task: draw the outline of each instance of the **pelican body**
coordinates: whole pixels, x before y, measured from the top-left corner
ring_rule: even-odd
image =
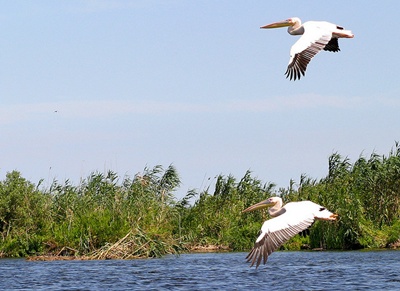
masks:
[[[251,206],[242,212],[247,212],[268,207],[270,207],[268,211],[272,219],[265,221],[261,228],[261,232],[256,241],[252,249],[246,258],[247,262],[251,262],[251,266],[256,265],[256,269],[260,265],[261,261],[266,264],[269,255],[277,249],[284,243],[292,237],[308,228],[313,224],[315,220],[324,220],[333,221],[339,216],[329,211],[324,207],[313,202],[309,201],[291,202],[282,207],[282,199],[278,197],[271,197],[266,200]]]
[[[283,27],[288,27],[288,33],[292,35],[303,35],[292,47],[290,51],[290,60],[285,75],[292,80],[300,79],[305,73],[308,64],[315,55],[322,50],[334,52],[340,51],[338,43],[338,38],[353,38],[354,36],[350,30],[346,30],[342,27],[325,21],[309,21],[302,24],[300,18],[294,17],[286,20],[261,26],[262,29],[278,28]]]

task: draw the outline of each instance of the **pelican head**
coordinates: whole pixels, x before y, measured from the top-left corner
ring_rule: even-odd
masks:
[[[280,198],[276,197],[272,197],[251,206],[241,212],[248,212],[256,210],[263,209],[269,207],[271,207],[277,204]]]
[[[301,23],[300,19],[296,17],[294,17],[282,21],[276,22],[262,26],[259,28],[264,29],[277,28],[294,26],[297,23]]]

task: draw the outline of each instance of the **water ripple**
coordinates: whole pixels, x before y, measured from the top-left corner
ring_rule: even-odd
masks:
[[[286,290],[400,290],[400,251],[355,251],[353,252],[277,252],[271,256],[266,266],[260,266],[257,270],[248,266],[245,262],[246,253],[223,253],[185,254],[178,257],[170,256],[160,259],[124,261],[120,260],[100,261],[69,261],[47,262],[30,262],[19,259],[6,259],[0,260],[0,289],[15,290],[162,290],[236,290],[251,289]]]

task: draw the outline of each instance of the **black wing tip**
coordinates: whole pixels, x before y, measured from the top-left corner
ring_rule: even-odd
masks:
[[[300,54],[296,54],[291,63],[289,64],[285,73],[286,77],[293,81],[300,80],[302,76],[305,76],[305,71],[306,73],[307,66],[311,59]]]
[[[323,50],[331,52],[339,52],[340,50],[338,42],[338,38],[334,37],[332,37],[328,43],[327,43],[323,49]]]
[[[272,251],[269,252],[267,247],[265,245],[265,236],[260,242],[256,242],[254,246],[251,250],[246,257],[246,261],[247,263],[251,263],[250,268],[254,266],[254,264],[257,270],[260,265],[262,261],[264,265],[267,263],[268,257],[272,252]]]
[[[305,70],[296,70],[292,68],[288,68],[285,73],[287,79],[289,78],[290,81],[294,80],[292,81],[300,80],[302,76],[305,76]]]

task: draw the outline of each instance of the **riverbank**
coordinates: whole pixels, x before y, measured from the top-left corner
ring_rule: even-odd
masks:
[[[26,260],[31,261],[62,261],[85,260],[100,260],[119,259],[117,260],[126,259],[146,259],[142,257],[132,255],[130,256],[125,255],[120,257],[115,256],[113,257],[101,256],[97,255],[102,251],[98,251],[91,255],[81,255],[81,256],[73,254],[67,255],[65,251],[74,251],[68,247],[57,254],[36,255],[27,257]],[[188,250],[182,253],[188,254],[203,253],[210,253],[229,252],[233,252],[232,249],[227,246],[221,245],[213,245],[212,244],[203,246],[199,245],[191,246]],[[394,243],[390,244],[384,248],[380,248],[379,250],[400,250],[400,239]],[[326,249],[320,248],[316,248],[312,249],[308,248],[303,248],[300,250],[315,251],[326,251]],[[376,248],[372,248],[371,251],[376,250]],[[368,249],[362,249],[365,250],[370,250]]]
[[[57,253],[51,253],[43,255],[39,255],[29,256],[26,259],[29,261],[54,261],[61,260],[59,261],[78,260],[96,260],[119,259],[143,259],[146,257],[134,255],[134,253],[129,254],[125,251],[121,250],[121,241],[118,242],[110,247],[102,248],[96,251],[89,255],[76,255],[77,251],[73,249],[69,248],[64,248]],[[196,245],[188,247],[187,249],[182,251],[182,253],[198,253],[221,252],[229,252],[233,250],[227,246],[221,245],[211,245],[213,244],[204,246],[200,245]],[[113,249],[114,254],[110,253]],[[116,255],[116,253],[120,255]]]

